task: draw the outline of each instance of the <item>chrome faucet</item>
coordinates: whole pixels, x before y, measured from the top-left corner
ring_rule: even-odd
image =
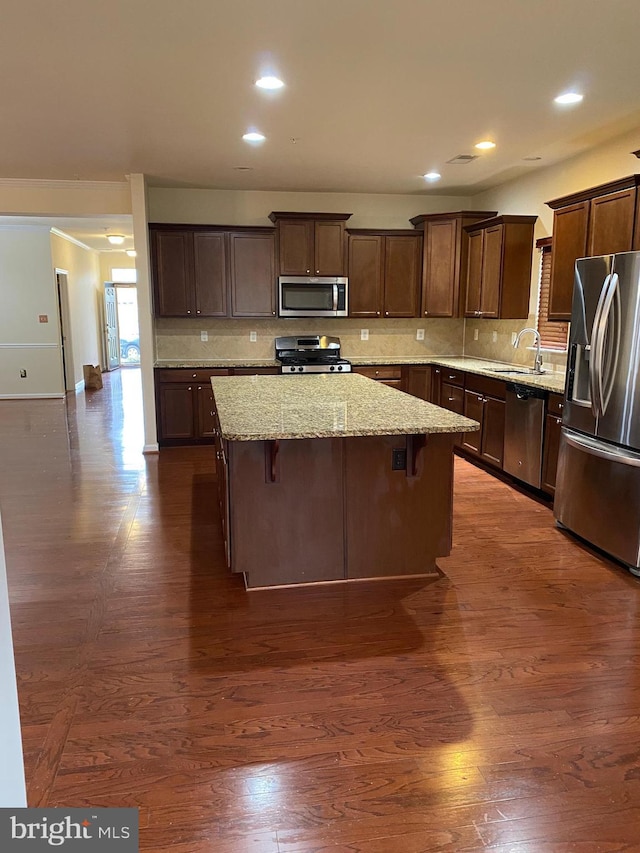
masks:
[[[534,328],[528,327],[519,331],[513,345],[515,349],[517,348],[524,333],[529,332],[533,333],[535,337],[536,349],[533,372],[536,374],[541,374],[544,372],[542,367],[541,344],[541,339],[539,331]]]

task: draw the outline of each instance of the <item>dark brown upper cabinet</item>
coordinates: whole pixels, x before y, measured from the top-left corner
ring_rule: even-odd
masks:
[[[419,215],[410,220],[416,229],[422,230],[424,234],[422,269],[422,286],[421,317],[464,317],[465,303],[464,283],[466,274],[469,240],[465,227],[496,216],[497,211],[458,211],[449,213]]]
[[[232,228],[221,226],[156,225],[152,223],[149,227],[151,251],[151,269],[154,297],[154,312],[157,317],[270,317],[276,314],[275,297],[276,262],[275,228]]]
[[[469,239],[466,272],[466,283],[465,316],[504,319],[519,319],[528,317],[533,247],[533,233],[537,216],[502,215],[464,227]]]
[[[575,261],[580,258],[640,249],[640,192],[640,175],[632,175],[625,178],[546,202],[554,211],[552,263],[549,308],[549,320],[571,320],[571,314]]]
[[[345,223],[352,214],[326,213],[309,213],[274,211],[268,217],[276,225],[278,240],[279,274],[283,275],[342,276],[346,275],[347,261]]]
[[[349,229],[349,270],[349,316],[365,318],[385,317],[390,318],[414,317],[419,316],[420,276],[422,248],[422,236],[416,232],[407,230],[383,231],[367,229]]]

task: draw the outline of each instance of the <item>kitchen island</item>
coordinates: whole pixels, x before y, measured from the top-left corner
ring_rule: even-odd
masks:
[[[243,572],[247,589],[281,585],[433,574],[436,559],[450,553],[452,530],[453,443],[455,434],[477,430],[478,423],[357,374],[344,375],[215,377],[211,379],[216,411],[216,449],[219,492],[228,565],[235,572]]]

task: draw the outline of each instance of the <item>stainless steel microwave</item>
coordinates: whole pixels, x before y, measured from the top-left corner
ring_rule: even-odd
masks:
[[[278,280],[278,316],[283,317],[348,317],[348,278],[332,276],[280,276]]]

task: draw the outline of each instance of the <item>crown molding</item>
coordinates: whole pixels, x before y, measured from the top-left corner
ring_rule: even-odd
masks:
[[[0,187],[15,188],[51,189],[66,190],[103,190],[120,192],[130,187],[127,181],[118,182],[112,181],[81,181],[37,179],[11,178],[0,178]]]
[[[63,231],[59,229],[54,226],[50,227],[50,233],[54,234],[71,243],[75,244],[75,245],[88,251],[96,251],[87,245]]]

